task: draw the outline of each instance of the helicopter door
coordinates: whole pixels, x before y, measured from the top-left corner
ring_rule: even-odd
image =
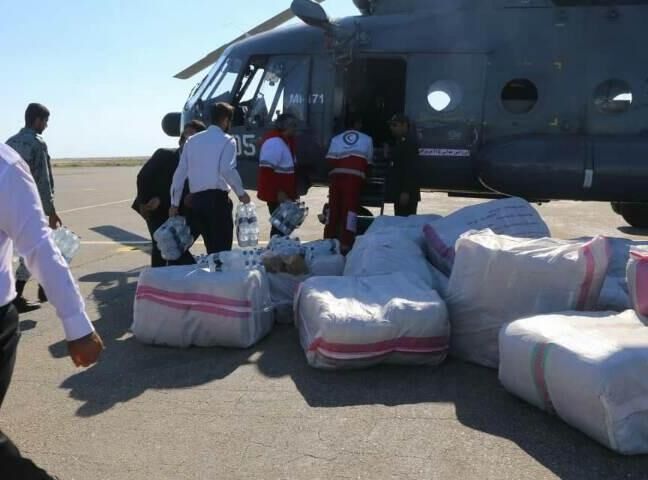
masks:
[[[361,196],[362,205],[382,208],[384,204],[387,167],[384,145],[389,141],[391,136],[388,121],[395,114],[405,112],[407,76],[407,64],[404,58],[373,57],[375,58],[359,58],[345,68],[345,72],[339,72],[338,80],[343,86],[343,100],[336,105],[336,131],[343,131],[347,117],[351,114],[358,115],[363,121],[365,132],[374,139],[374,164]]]
[[[441,54],[412,54],[409,59],[409,75],[407,89],[407,106],[406,111],[415,124],[419,135],[420,149],[420,165],[421,187],[430,189],[464,189],[472,184],[476,189],[480,189],[473,175],[473,156],[481,139],[484,95],[486,56],[481,54]]]
[[[310,58],[305,56],[256,56],[251,58],[238,84],[238,90],[234,96],[235,115],[231,132],[237,140],[238,154],[238,168],[246,188],[256,188],[259,144],[264,134],[271,126],[273,121],[282,113],[292,113],[302,125],[306,121],[307,107],[306,101],[310,68]]]

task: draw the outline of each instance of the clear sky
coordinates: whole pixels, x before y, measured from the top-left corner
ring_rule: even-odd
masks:
[[[0,0],[0,141],[4,141],[20,129],[24,122],[24,109],[29,102],[43,102],[51,111],[50,124],[44,135],[52,157],[101,157],[150,155],[157,147],[176,145],[176,141],[162,133],[160,122],[165,113],[180,110],[194,84],[202,78],[204,72],[188,80],[176,80],[173,75],[214,49],[250,29],[290,5],[290,0],[193,0],[184,2],[165,0]],[[332,18],[358,14],[351,0],[328,0],[323,4]]]

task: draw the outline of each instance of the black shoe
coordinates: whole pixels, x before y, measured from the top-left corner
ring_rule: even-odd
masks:
[[[40,303],[47,303],[48,301],[48,299],[42,286],[40,285],[39,284],[38,293],[38,298]]]
[[[13,304],[16,309],[19,313],[26,313],[31,312],[37,310],[41,308],[40,304],[36,302],[31,302],[25,299],[25,298],[21,296],[14,299]]]

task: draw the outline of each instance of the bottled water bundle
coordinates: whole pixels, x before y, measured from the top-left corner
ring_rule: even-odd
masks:
[[[263,269],[263,264],[261,258],[264,250],[260,248],[251,248],[217,253],[209,255],[204,255],[196,258],[197,265],[202,268],[208,268],[211,273],[219,272],[240,271],[258,269]]]
[[[236,227],[236,232],[238,244],[241,248],[254,247],[258,246],[259,236],[259,229],[257,217],[256,208],[252,202],[248,204],[239,204],[236,211],[235,223]]]
[[[258,269],[263,269],[263,264],[261,258],[262,251],[264,250],[252,248],[253,249],[245,249],[222,252],[218,253],[221,264],[221,270],[225,272],[232,271],[240,271]]]
[[[61,227],[52,231],[52,238],[59,249],[62,255],[67,262],[70,263],[80,248],[80,238],[66,227]]]
[[[272,226],[278,229],[283,235],[288,236],[301,226],[308,215],[309,210],[304,202],[283,202],[277,209],[270,219]]]
[[[193,243],[194,239],[184,217],[178,216],[168,219],[154,234],[154,239],[157,243],[163,259],[169,261],[174,261],[179,259],[188,249]]]

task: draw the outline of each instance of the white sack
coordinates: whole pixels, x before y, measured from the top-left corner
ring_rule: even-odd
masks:
[[[524,238],[541,238],[550,236],[549,228],[534,208],[525,200],[518,198],[501,199],[463,208],[446,217],[424,226],[425,243],[429,260],[440,270],[448,275],[451,271],[455,256],[455,243],[460,236],[468,231],[489,229],[498,234]]]
[[[340,254],[334,254],[336,255],[319,256],[312,259],[308,265],[312,276],[342,276],[344,272],[346,261],[344,256]]]
[[[206,270],[192,266],[153,268],[142,272],[139,279],[134,306],[134,319],[132,330],[138,340],[144,343],[185,348],[191,346],[210,347],[214,346],[247,348],[258,342],[272,329],[273,315],[266,275],[259,270],[210,273]]]
[[[405,275],[397,274],[364,278],[354,277],[313,277],[301,285],[295,304],[296,318],[301,343],[310,365],[317,368],[360,368],[382,363],[438,365],[446,358],[449,340],[449,329],[446,306],[437,293],[418,283],[412,283]]]
[[[502,325],[518,319],[534,315],[572,310],[590,310],[596,305],[608,265],[608,252],[605,238],[597,237],[590,242],[581,244],[545,238],[532,240],[497,235],[489,230],[478,232],[468,232],[457,241],[455,264],[450,278],[446,300],[448,304],[453,332],[451,350],[454,355],[469,361],[493,368],[498,368],[498,333]]]
[[[422,250],[417,243],[396,231],[392,231],[366,235],[358,237],[352,250],[347,256],[344,276],[363,276],[384,275],[399,272],[406,274],[410,279],[421,281],[431,289],[440,290],[443,283],[437,272],[427,260]]]
[[[442,218],[440,215],[429,214],[427,215],[414,215],[406,217],[392,216],[380,216],[375,218],[367,230],[365,234],[370,235],[387,232],[397,232],[411,240],[414,240],[422,249],[425,245],[425,240],[423,234],[423,227],[428,224]]]
[[[624,311],[632,308],[626,278],[626,270],[630,256],[631,249],[643,246],[648,246],[648,242],[640,241],[635,241],[623,238],[613,238],[607,237],[611,255],[608,271],[596,309],[602,311]],[[580,241],[587,241],[592,239],[590,238],[580,240]]]
[[[648,250],[633,249],[630,255],[630,259],[627,266],[627,280],[632,306],[637,314],[640,315],[643,320],[648,322]]]
[[[270,293],[275,314],[275,322],[283,324],[290,324],[294,323],[293,305],[300,284],[309,278],[309,275],[297,276],[286,273],[268,273],[267,276],[269,284]]]
[[[587,314],[577,312],[534,317],[513,322],[502,329],[499,339],[500,349],[500,361],[499,378],[506,389],[537,407],[556,414],[566,422],[608,447],[624,454],[648,453],[648,342],[648,328],[643,325],[632,310],[613,316],[609,313]]]

